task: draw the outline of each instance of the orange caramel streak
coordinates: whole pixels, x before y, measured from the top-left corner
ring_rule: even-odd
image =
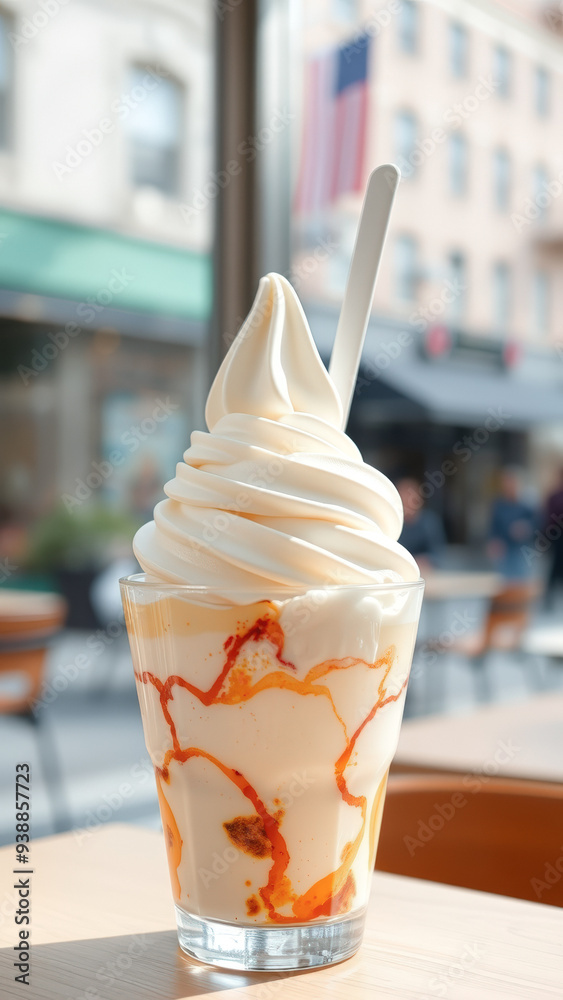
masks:
[[[223,772],[251,802],[264,825],[264,829],[272,849],[272,862],[267,883],[259,892],[271,920],[278,923],[304,922],[319,917],[348,911],[355,893],[355,886],[351,868],[359,849],[365,832],[367,805],[366,796],[355,796],[350,793],[344,775],[360,735],[379,709],[399,698],[406,685],[406,680],[395,694],[387,695],[386,682],[396,656],[395,646],[389,647],[382,658],[372,664],[353,658],[326,661],[313,667],[302,681],[290,674],[280,671],[267,675],[254,684],[237,685],[236,680],[229,691],[220,693],[245,643],[265,638],[275,646],[278,663],[295,670],[293,665],[282,658],[284,639],[283,632],[277,621],[261,617],[246,632],[225,641],[226,660],[221,672],[206,692],[177,675],[171,675],[163,682],[149,671],[135,672],[135,676],[142,684],[151,683],[158,691],[163,714],[171,733],[173,748],[166,753],[162,767],[156,769],[160,802],[166,804],[165,815],[172,814],[161,788],[161,781],[170,782],[169,766],[172,760],[182,763],[193,757],[204,757]],[[181,748],[168,705],[173,698],[172,688],[177,685],[187,690],[205,705],[240,703],[269,688],[288,689],[302,695],[322,695],[328,697],[335,715],[345,730],[346,748],[335,763],[335,780],[343,801],[361,811],[362,820],[358,836],[346,847],[341,866],[318,881],[299,897],[295,897],[285,873],[291,860],[284,837],[280,832],[278,819],[270,814],[255,790],[239,771],[229,767],[200,748]],[[351,737],[347,737],[345,726],[337,712],[329,689],[313,682],[335,670],[348,669],[358,663],[373,669],[386,668],[378,687],[378,700]],[[167,820],[171,872],[178,895],[180,890],[177,869],[180,865],[182,844],[176,823],[171,834],[172,824]],[[279,913],[276,906],[291,902],[294,916]]]

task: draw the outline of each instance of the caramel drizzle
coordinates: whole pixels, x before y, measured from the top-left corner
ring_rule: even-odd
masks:
[[[181,858],[182,842],[173,813],[165,797],[162,782],[170,783],[170,762],[175,760],[182,764],[193,757],[204,758],[218,768],[249,800],[263,823],[271,848],[272,863],[266,885],[258,890],[270,920],[277,923],[296,923],[348,911],[355,893],[355,883],[351,868],[359,850],[365,832],[367,809],[367,797],[353,795],[348,788],[344,775],[360,735],[379,710],[399,698],[407,683],[407,678],[396,693],[387,695],[386,682],[396,656],[396,647],[390,646],[381,658],[373,663],[355,658],[325,661],[312,668],[302,681],[286,671],[295,666],[283,659],[284,633],[278,621],[261,617],[246,631],[236,637],[230,636],[224,645],[227,656],[222,670],[206,692],[177,675],[171,675],[163,682],[149,671],[135,672],[136,679],[143,684],[151,683],[158,691],[163,715],[170,730],[173,747],[166,752],[162,766],[155,768],[158,791],[168,843],[171,871],[176,894],[180,897],[180,885],[177,871]],[[197,747],[182,748],[168,707],[175,686],[185,688],[204,705],[241,703],[270,688],[289,689],[301,695],[327,696],[344,732],[347,746],[334,765],[336,783],[343,801],[361,812],[361,826],[356,838],[346,846],[340,866],[319,880],[299,897],[293,892],[286,872],[290,862],[290,855],[284,838],[280,831],[280,818],[270,814],[254,788],[238,770],[229,767],[209,753]],[[335,670],[346,669],[359,664],[375,669],[386,667],[378,688],[377,701],[349,739],[343,721],[337,712],[329,688],[313,683]],[[254,684],[248,684],[246,671],[232,671],[244,644],[264,638],[274,646],[276,658],[286,670],[267,674]],[[293,916],[279,913],[278,906],[292,903]],[[376,795],[374,810],[380,804],[385,777]],[[220,693],[232,670],[230,689]]]

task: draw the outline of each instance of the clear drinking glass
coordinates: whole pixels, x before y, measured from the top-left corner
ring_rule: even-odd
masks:
[[[187,954],[211,965],[248,970],[299,969],[337,962],[353,954],[361,943],[389,768],[397,744],[422,597],[423,582],[386,585],[337,586],[270,593],[262,600],[239,589],[218,596],[204,587],[157,583],[140,574],[120,581],[148,752],[154,765],[176,910],[180,946]]]

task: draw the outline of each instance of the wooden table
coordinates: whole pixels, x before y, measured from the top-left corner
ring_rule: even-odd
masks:
[[[71,833],[33,843],[32,908],[32,974],[29,988],[14,982],[12,965],[17,932],[10,911],[14,848],[0,850],[0,875],[2,879],[0,993],[3,1000],[26,997],[35,1000],[175,1000],[213,996],[214,1000],[304,1000],[325,997],[335,1000],[418,1000],[445,995],[449,1000],[561,998],[563,979],[563,911],[550,907],[376,872],[365,942],[357,956],[339,965],[309,972],[247,974],[217,970],[190,960],[178,949],[162,835],[137,828],[112,825],[81,839]]]
[[[506,777],[563,782],[563,693],[551,692],[532,697],[522,702],[487,706],[465,715],[432,716],[403,722],[399,744],[394,763],[395,768],[421,769],[436,771],[495,773],[502,777]],[[560,994],[563,998],[563,982]]]

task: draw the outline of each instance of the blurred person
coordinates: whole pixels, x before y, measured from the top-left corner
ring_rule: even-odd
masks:
[[[493,502],[489,534],[488,551],[496,570],[507,580],[524,580],[532,577],[533,569],[522,550],[533,543],[534,532],[538,525],[538,513],[531,504],[524,501],[522,497],[521,473],[519,469],[506,467],[501,471],[499,495]]]
[[[552,559],[546,585],[546,602],[551,605],[556,591],[563,585],[563,467],[559,471],[558,482],[556,488],[548,497],[545,511],[544,532],[551,544],[551,553]]]
[[[421,484],[417,479],[406,477],[398,480],[397,487],[404,509],[404,521],[403,528],[399,541],[415,558],[422,573],[427,572],[440,563],[441,557],[446,545],[446,539],[443,524],[438,514],[424,506],[424,502],[421,492]]]

